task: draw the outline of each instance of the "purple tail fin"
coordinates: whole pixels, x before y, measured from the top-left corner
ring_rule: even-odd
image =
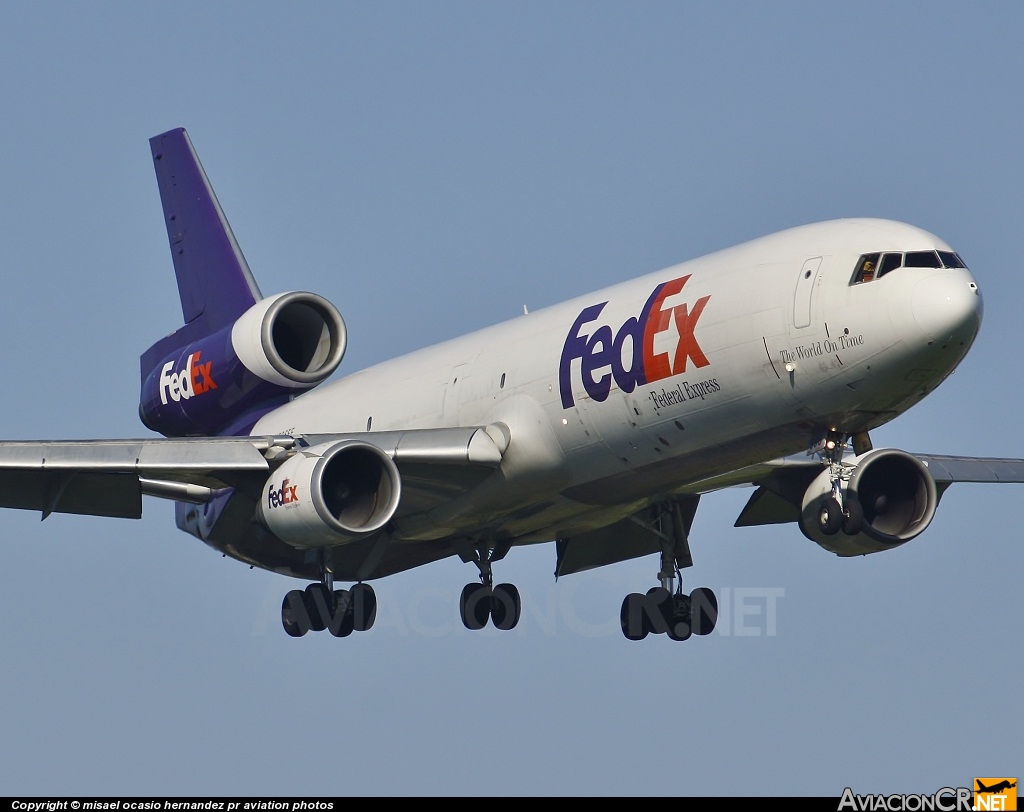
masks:
[[[150,348],[141,358],[143,380],[158,362],[173,351],[232,323],[257,302],[262,296],[185,130],[178,128],[151,138],[150,142],[185,325]]]
[[[152,346],[141,357],[140,419],[147,427],[166,436],[237,434],[248,432],[260,416],[324,381],[339,366],[345,351],[347,333],[341,314],[325,298],[297,290],[263,299],[184,128],[153,137],[150,141],[185,324]]]

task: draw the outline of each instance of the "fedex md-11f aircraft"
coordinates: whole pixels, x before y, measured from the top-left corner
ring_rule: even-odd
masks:
[[[834,220],[790,229],[598,291],[325,383],[345,356],[346,328],[340,312],[319,294],[291,292],[262,296],[184,129],[150,139],[185,324],[141,355],[141,421],[163,439],[0,443],[0,506],[57,512],[139,518],[144,494],[175,501],[177,526],[234,559],[312,583],[283,596],[282,626],[292,637],[326,629],[338,637],[371,628],[376,612],[373,580],[454,555],[473,567],[474,578],[462,591],[458,609],[466,628],[514,628],[522,606],[515,585],[493,582],[503,557],[516,545],[553,542],[555,577],[644,556],[660,556],[649,592],[625,595],[620,616],[623,635],[634,641],[658,632],[678,641],[712,632],[718,615],[715,594],[706,587],[685,592],[681,572],[692,565],[689,534],[701,494],[745,483],[755,489],[735,525],[787,523],[832,554],[854,556],[891,550],[925,531],[946,488],[953,482],[1023,482],[1024,460],[934,456],[872,446],[870,431],[909,409],[942,382],[965,356],[981,325],[982,295],[964,261],[945,241],[917,227],[881,219]]]

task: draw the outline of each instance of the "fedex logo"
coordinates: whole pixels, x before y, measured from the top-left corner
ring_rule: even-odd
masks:
[[[268,492],[268,509],[290,505],[298,501],[297,490],[298,486],[290,484],[290,479],[284,479],[280,487],[275,489],[272,485]]]
[[[563,409],[574,406],[572,371],[572,361],[579,359],[583,388],[594,401],[602,402],[607,399],[613,381],[627,394],[636,388],[684,372],[689,359],[697,369],[710,363],[698,344],[694,334],[696,324],[711,296],[700,297],[692,306],[686,303],[666,307],[666,300],[681,292],[691,275],[687,275],[656,286],[639,315],[627,319],[614,334],[611,326],[603,325],[586,334],[583,327],[597,320],[607,302],[585,308],[578,316],[564,342],[559,368],[559,384]],[[677,338],[674,347],[669,344],[669,352],[663,351],[665,337],[671,341],[673,327]]]
[[[166,406],[169,396],[172,401],[178,402],[182,399],[187,400],[196,395],[202,394],[217,387],[211,375],[212,361],[202,364],[198,363],[202,352],[196,352],[189,355],[184,369],[177,373],[173,372],[174,361],[167,362],[162,368],[159,385],[161,402]]]

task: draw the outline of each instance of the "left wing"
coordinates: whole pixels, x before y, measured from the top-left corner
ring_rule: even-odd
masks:
[[[736,527],[800,521],[801,503],[806,490],[823,469],[823,462],[809,457],[778,459],[728,475],[714,482],[719,487],[738,484],[752,484],[758,486],[735,522]],[[1024,483],[1024,459],[915,454],[910,454],[924,464],[934,480],[939,499],[949,486],[957,482],[992,483]]]
[[[955,482],[998,483],[1024,483],[1024,459],[971,457],[915,454],[927,466],[938,484],[947,486]]]
[[[659,506],[647,508],[609,525],[558,540],[556,575],[563,575],[655,553],[662,549],[666,539],[659,514],[666,511],[675,526],[670,534],[679,567],[690,566],[687,540],[699,495],[730,487],[755,486],[755,490],[734,524],[738,527],[801,522],[805,497],[828,466],[820,460],[809,456],[794,456],[771,460],[688,485]],[[912,454],[927,470],[934,481],[936,503],[947,488],[955,482],[1002,483],[1024,483],[1024,459]],[[814,536],[813,530],[811,537],[839,555],[854,555],[877,550],[858,545],[842,533],[834,536],[836,544]],[[890,546],[901,543],[924,529],[927,520],[911,531],[900,531],[883,521],[882,539]],[[911,513],[929,514],[936,506],[922,502]],[[885,509],[876,504],[869,519],[875,520]],[[845,461],[851,471],[857,460],[851,458]],[[876,485],[872,493],[875,499],[883,493]],[[885,487],[894,485],[893,477],[889,477]],[[927,495],[927,487],[920,494]]]

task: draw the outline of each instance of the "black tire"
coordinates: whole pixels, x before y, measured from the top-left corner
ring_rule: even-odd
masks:
[[[366,631],[372,627],[376,617],[377,609],[377,604],[374,590],[369,584],[359,583],[352,587],[350,594],[352,610],[353,626],[355,631]]]
[[[673,614],[667,632],[667,636],[674,641],[686,641],[692,634],[691,618],[692,614],[692,604],[689,596],[684,594],[675,594],[673,598]]]
[[[821,532],[825,535],[829,536],[834,535],[839,531],[843,516],[842,508],[839,503],[835,498],[830,496],[822,501],[819,507],[818,514],[818,525]]]
[[[494,587],[491,597],[490,618],[495,628],[502,630],[511,630],[517,625],[521,614],[521,601],[518,589],[513,584],[505,583]]]
[[[491,612],[491,591],[485,584],[471,583],[464,586],[460,599],[460,614],[464,625],[467,629],[474,630],[482,629],[487,623]]]
[[[348,637],[354,630],[354,614],[351,593],[347,590],[336,590],[333,594],[334,599],[333,608],[333,614],[327,626],[327,630],[335,637]]]
[[[709,588],[699,588],[690,593],[691,609],[691,620],[690,625],[693,633],[702,636],[712,633],[717,623],[718,615],[718,604],[716,594]]]
[[[307,586],[305,590],[305,600],[310,622],[310,629],[317,632],[322,631],[326,628],[332,612],[332,595],[323,584],[315,583]]]
[[[644,599],[645,614],[648,619],[650,632],[658,634],[666,633],[671,626],[674,613],[674,606],[672,593],[668,589],[659,586],[649,589]]]
[[[310,629],[310,621],[305,601],[305,593],[300,590],[292,590],[287,593],[283,599],[281,613],[283,629],[290,637],[303,637]]]
[[[853,536],[859,534],[863,528],[863,509],[858,499],[849,494],[845,500],[842,527],[843,532],[847,535]]]
[[[642,640],[648,635],[650,628],[646,620],[646,614],[644,605],[645,596],[638,593],[629,593],[623,601],[620,612],[620,626],[625,637],[630,640],[637,641]]]

